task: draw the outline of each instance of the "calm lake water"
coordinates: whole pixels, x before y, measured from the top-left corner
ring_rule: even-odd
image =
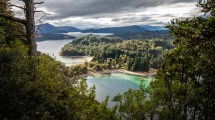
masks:
[[[129,89],[129,88],[134,89],[139,89],[139,87],[142,80],[143,82],[143,83],[146,87],[150,82],[150,81],[154,79],[154,77],[152,76],[145,77],[123,73],[117,72],[110,72],[112,73],[102,74],[102,76],[98,77],[89,76],[85,78],[88,85],[90,87],[96,86],[96,100],[100,101],[100,102],[105,100],[106,96],[110,96],[110,100],[119,93],[123,93]],[[80,58],[74,57],[64,57],[59,55],[59,53],[62,47],[66,44],[73,41],[72,39],[68,40],[50,40],[39,42],[37,42],[38,47],[38,51],[40,51],[49,55],[54,58],[58,61],[60,61],[64,63],[68,66],[76,64],[80,64],[82,63],[91,61],[92,57],[84,57]],[[70,35],[78,37],[78,38],[84,36],[91,34],[92,33],[80,33],[74,32],[76,33],[67,33]],[[108,107],[111,107],[115,105],[115,103],[110,101],[109,100]],[[105,35],[109,35],[111,34],[96,33],[96,35],[105,36]]]
[[[38,42],[37,43],[38,51],[45,53],[54,58],[58,61],[60,61],[64,63],[65,63],[66,66],[70,66],[72,65],[79,64],[87,62],[90,62],[92,59],[92,57],[66,57],[60,56],[60,52],[62,47],[68,43],[73,41],[73,39],[69,39],[65,40],[49,40]],[[67,34],[74,36],[78,38],[89,35],[90,34],[98,35],[103,36],[110,35],[112,34],[104,33],[85,33],[75,32],[71,32]]]
[[[89,35],[90,34],[102,36],[112,35],[112,33],[88,33],[74,32],[70,32],[66,34],[73,36],[74,36],[78,38]]]
[[[124,73],[118,72],[110,72],[112,73],[103,74],[103,75],[99,77],[89,76],[85,78],[88,85],[88,87],[93,87],[94,84],[96,88],[96,100],[100,101],[100,102],[105,100],[106,96],[110,96],[110,102],[109,100],[108,107],[112,107],[116,104],[115,103],[111,101],[115,95],[116,96],[119,93],[123,93],[130,89],[139,89],[141,82],[142,80],[144,86],[148,86],[151,81],[156,77],[152,76],[144,77],[142,76],[132,75]]]

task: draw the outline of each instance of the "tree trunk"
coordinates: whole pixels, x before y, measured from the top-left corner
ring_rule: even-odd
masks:
[[[35,5],[34,0],[21,0],[19,1],[23,1],[25,5],[25,7],[17,6],[15,4],[15,6],[24,10],[26,19],[25,20],[23,19],[17,18],[12,15],[4,13],[5,12],[1,13],[0,12],[0,17],[2,17],[6,19],[12,20],[12,21],[20,23],[24,25],[25,25],[27,35],[26,37],[28,41],[29,47],[29,55],[32,57],[37,57],[37,47],[36,43],[35,26],[34,15],[35,11],[33,10],[35,10],[34,5]],[[1,4],[6,3],[5,2],[5,1],[2,3],[1,1]],[[42,4],[42,2],[40,3],[36,3],[38,4]]]
[[[34,13],[34,0],[25,0],[24,3],[25,1],[26,9],[26,24],[27,40],[29,41],[30,49],[29,53],[31,56],[32,57],[37,57],[37,48],[36,41],[35,28]]]

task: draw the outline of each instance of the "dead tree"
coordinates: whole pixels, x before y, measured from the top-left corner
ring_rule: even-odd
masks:
[[[10,6],[16,7],[21,9],[24,10],[25,15],[25,19],[23,19],[17,18],[12,15],[9,15],[5,13],[0,13],[0,17],[4,17],[3,18],[11,20],[15,22],[23,24],[25,27],[27,36],[26,34],[26,36],[29,46],[30,50],[29,48],[29,53],[31,57],[37,57],[37,50],[35,28],[35,17],[34,19],[35,12],[43,12],[41,11],[35,11],[35,5],[37,4],[41,4],[44,2],[34,2],[34,0],[19,0],[22,1],[24,3],[24,7],[15,5],[11,5],[10,3]]]
[[[209,11],[212,16],[215,16],[215,0],[198,0],[198,2],[197,6],[202,7],[202,12],[208,13]]]

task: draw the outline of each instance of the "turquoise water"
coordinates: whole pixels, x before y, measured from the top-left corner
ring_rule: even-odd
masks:
[[[113,72],[105,74],[104,73],[101,77],[97,77],[89,76],[85,78],[88,85],[88,87],[93,87],[94,84],[96,88],[96,100],[100,101],[100,102],[105,100],[106,96],[110,96],[110,100],[119,93],[121,93],[121,94],[125,92],[131,88],[132,89],[139,89],[139,87],[141,83],[142,80],[143,84],[143,85],[147,87],[149,84],[154,78],[154,76],[143,77],[143,76],[132,75],[124,73],[118,72]],[[114,104],[113,102],[109,101],[108,107],[112,107]]]

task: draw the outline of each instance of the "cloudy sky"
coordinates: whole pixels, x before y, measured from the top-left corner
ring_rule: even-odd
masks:
[[[196,5],[198,0],[34,0],[37,2],[45,2],[41,5],[37,5],[37,10],[42,10],[52,15],[47,16],[43,19],[43,23],[48,22],[57,26],[67,25],[76,27],[84,29],[87,28],[95,28],[115,26],[143,25],[164,25],[170,21],[171,19],[176,18],[183,19],[189,17],[198,16],[201,14],[199,9]],[[23,14],[22,11],[17,8],[13,9],[18,17],[22,17]],[[18,5],[22,5],[18,0],[11,0],[12,3]],[[40,18],[43,14],[36,14],[36,18]]]

